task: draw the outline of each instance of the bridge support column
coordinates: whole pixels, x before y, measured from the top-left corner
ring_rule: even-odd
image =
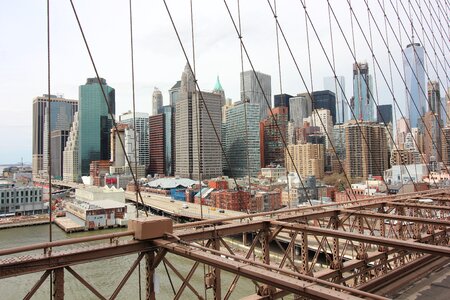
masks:
[[[154,251],[150,251],[145,254],[146,262],[146,300],[155,300],[154,276],[154,271],[155,271],[153,267],[154,263],[155,255]]]
[[[64,298],[64,269],[62,268],[58,268],[53,271],[53,299],[56,300],[63,300]]]
[[[265,228],[261,230],[260,239],[260,241],[262,249],[262,259],[264,264],[270,265],[270,238],[271,232],[269,229],[269,223],[265,224]],[[264,284],[259,287],[258,295],[263,296],[267,296],[271,297],[275,291],[276,290],[272,287],[266,284]]]
[[[342,264],[339,253],[340,253],[339,246],[339,238],[333,237],[333,241],[332,258],[333,260],[331,264],[331,269],[338,270],[339,270],[339,275],[337,275],[334,279],[334,281],[338,282],[342,277],[342,273],[341,272],[342,268]],[[336,215],[332,217],[331,221],[332,223],[332,227],[334,230],[338,230],[339,226],[339,219],[337,213]]]

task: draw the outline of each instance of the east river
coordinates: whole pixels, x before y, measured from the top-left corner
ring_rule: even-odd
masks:
[[[103,295],[107,298],[111,295],[136,258],[138,254],[130,255],[73,266],[75,271],[81,275]],[[47,242],[49,229],[48,225],[41,225],[0,230],[0,249],[10,248],[38,243]],[[4,300],[15,299],[22,299],[41,276],[43,272],[39,272],[0,280],[0,299]],[[94,295],[69,273],[64,271],[65,285],[65,299],[97,299]],[[160,292],[156,295],[157,299],[173,299],[175,297],[162,262],[156,270],[157,277],[156,284]],[[139,299],[138,278],[137,268],[123,288],[117,299]],[[117,232],[126,229],[116,229],[67,234],[57,227],[52,226],[53,240],[60,240],[99,234]],[[185,278],[195,262],[168,253],[167,257],[171,264],[175,266]],[[239,299],[255,292],[253,282],[241,277],[231,299]],[[203,265],[199,265],[196,272],[190,282],[202,297],[204,297],[203,277],[204,273]],[[32,299],[49,299],[49,279],[47,279]],[[235,275],[222,271],[222,297],[224,295]],[[145,296],[145,273],[143,269],[145,265],[144,259],[141,264],[142,291],[143,299]],[[181,282],[173,272],[169,270],[170,275],[176,290],[181,286]],[[181,298],[186,299],[196,299],[195,294],[187,287]],[[207,299],[213,299],[211,288],[207,292]]]

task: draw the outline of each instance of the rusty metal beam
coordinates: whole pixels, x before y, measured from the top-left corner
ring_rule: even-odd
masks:
[[[395,220],[413,222],[415,222],[440,226],[450,226],[450,221],[446,220],[436,219],[432,219],[424,218],[409,216],[390,214],[385,214],[372,212],[368,211],[358,210],[350,210],[346,209],[341,211],[341,213],[348,214],[356,216],[360,216],[377,218],[381,218]]]
[[[177,276],[183,282],[187,282],[187,287],[196,295],[198,299],[203,299],[203,298],[197,291],[186,279],[165,257],[164,259],[164,261],[169,267]]]
[[[47,279],[51,272],[52,271],[48,270],[44,272],[44,273],[32,288],[23,299],[26,300],[28,300],[32,298],[32,297],[35,293],[40,287],[45,280]]]
[[[155,260],[155,255],[154,251],[149,251],[145,253],[145,257],[146,263],[145,262],[146,276],[146,300],[155,300],[154,274],[155,270],[154,266],[155,264],[154,258]]]
[[[443,256],[450,257],[450,247],[439,246],[423,244],[415,242],[390,239],[381,237],[371,236],[350,232],[332,230],[332,229],[321,228],[300,224],[293,224],[276,221],[272,221],[273,225],[277,226],[281,225],[288,229],[324,236],[343,238],[355,241],[387,246],[402,249]]]
[[[98,245],[63,251],[53,251],[51,256],[45,255],[38,255],[15,258],[5,258],[0,260],[0,279],[8,277],[15,276],[69,266],[109,258],[146,251],[154,249],[154,247],[149,241],[136,241],[119,241],[118,244],[108,245]]]
[[[116,298],[123,287],[128,280],[131,275],[138,265],[144,256],[146,254],[143,252],[141,252],[138,257],[134,262],[119,284],[109,299],[109,300],[113,300]]]
[[[6,249],[0,249],[0,256],[15,254],[22,252],[26,252],[36,250],[41,250],[63,246],[101,240],[118,238],[120,237],[131,236],[135,235],[133,231],[126,231],[124,232],[115,233],[109,234],[97,235],[85,237],[69,239],[60,240],[51,242],[41,243],[24,246],[17,247]]]
[[[107,299],[103,296],[90,284],[80,275],[74,270],[69,266],[66,266],[65,269],[70,273],[87,288],[96,296],[100,299],[105,300]]]
[[[323,299],[360,299],[359,296],[374,299],[387,299],[380,296],[367,293],[361,293],[361,291],[336,284],[309,276],[282,269],[254,261],[249,260],[238,256],[226,255],[218,251],[197,245],[186,246],[162,240],[155,240],[154,243],[159,246],[168,249],[169,252],[203,263],[252,279],[272,286],[288,292],[312,298]],[[358,296],[350,295],[344,292],[348,292]],[[320,287],[319,283],[325,285]],[[329,289],[334,287],[336,290]]]

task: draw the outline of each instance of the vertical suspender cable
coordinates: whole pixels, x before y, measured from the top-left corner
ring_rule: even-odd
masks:
[[[278,19],[277,11],[277,7],[276,0],[274,0],[274,13],[275,11],[274,17],[275,21],[276,37],[277,57],[278,67],[279,82],[280,96],[282,100],[285,99],[283,92],[282,83],[281,59],[280,55],[279,36],[279,29],[277,25],[277,17]],[[287,160],[285,157],[285,173],[287,185],[287,198],[288,208],[291,208],[290,189],[289,173],[286,162]],[[287,116],[288,120],[289,120],[289,115]],[[289,123],[288,122],[288,126],[287,131],[289,127]],[[289,114],[289,109],[288,112]]]
[[[251,173],[250,169],[249,146],[248,123],[247,108],[248,110],[248,103],[250,103],[250,100],[246,98],[245,91],[244,69],[243,50],[240,42],[240,54],[241,74],[240,79],[241,77],[241,83],[243,95],[240,95],[242,101],[244,106],[245,132],[246,162],[248,181],[249,203],[246,209],[247,213],[249,213],[249,207],[251,200],[252,196],[251,185]],[[238,17],[239,37],[241,40],[242,36],[241,12],[240,9],[240,0],[237,0]]]
[[[50,0],[47,0],[47,58],[47,110],[46,114],[48,119],[47,126],[47,150],[48,148],[47,159],[48,187],[48,193],[49,197],[48,201],[49,227],[49,242],[52,242],[53,239],[52,234],[52,181],[51,176],[52,172],[51,163],[51,67],[50,44]],[[53,296],[53,271],[50,274],[50,300]],[[51,251],[51,249],[48,250]]]
[[[134,164],[136,175],[136,180],[137,178],[138,163],[137,160],[137,134],[136,119],[135,94],[135,87],[134,64],[134,54],[133,31],[133,25],[132,4],[132,0],[129,0],[129,9],[130,43],[131,67],[132,99],[133,121],[134,146]],[[139,186],[138,182],[139,181],[135,180],[135,195],[136,213],[136,217],[139,218],[138,196]],[[139,300],[142,296],[141,281],[141,264],[139,261],[138,268],[138,286]],[[143,208],[145,210],[145,204]]]

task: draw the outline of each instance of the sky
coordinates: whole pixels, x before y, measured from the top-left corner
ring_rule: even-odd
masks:
[[[0,149],[0,163],[31,162],[32,124],[32,99],[47,92],[47,41],[45,0],[0,1],[0,137],[3,145]],[[310,23],[308,25],[310,56],[309,60],[305,12],[300,0],[276,1],[278,19],[305,81],[301,77],[280,34],[281,88],[279,82],[275,22],[267,0],[243,0],[241,4],[242,37],[255,69],[272,76],[272,95],[282,92],[293,95],[310,90],[323,89],[323,77],[334,75]],[[401,48],[409,44],[411,29],[403,9],[399,4],[400,16],[407,32],[398,24],[396,15],[390,3],[396,4],[397,0],[386,1],[386,12],[396,35],[388,28],[388,38],[391,52],[398,69],[392,62],[393,88],[388,87],[386,81],[390,82],[388,52],[373,20],[369,32],[368,11],[364,1],[349,1],[368,40],[371,32],[374,53],[380,67],[374,65],[371,52],[354,18],[354,47],[351,26],[351,15],[347,0],[329,1],[348,41],[349,47],[332,15],[331,30],[328,20],[327,0],[306,0],[306,8],[332,65],[331,33],[333,38],[336,74],[346,77],[346,98],[352,97],[352,65],[355,60],[348,47],[355,50],[357,61],[368,61],[371,74],[376,76],[376,96],[380,104],[392,104],[393,93],[404,111],[405,89],[400,75],[402,71]],[[162,0],[132,0],[135,77],[136,111],[151,113],[151,94],[156,86],[163,92],[164,104],[169,104],[168,90],[180,78],[186,62]],[[116,115],[128,111],[132,105],[129,2],[124,0],[73,0],[100,75],[116,90]],[[241,68],[239,40],[222,0],[193,0],[196,73],[200,88],[206,91],[213,89],[218,75],[227,97],[235,101],[239,100],[239,75]],[[50,2],[51,94],[60,94],[69,99],[78,99],[78,87],[95,75],[69,1],[54,1]],[[168,4],[183,43],[192,63],[192,50],[189,0],[167,0]],[[435,18],[444,24],[434,26],[436,41],[448,56],[448,39],[443,43],[439,35],[448,24],[448,18],[443,18],[437,6]],[[369,1],[371,11],[385,39],[384,19],[380,5],[383,1]],[[442,79],[448,65],[441,56],[431,57]],[[420,28],[418,18],[411,12],[423,45],[432,53],[431,45]],[[237,0],[227,0],[236,23],[237,21]],[[420,15],[415,4],[423,1],[411,1],[413,11]],[[435,71],[430,66],[429,77],[436,80]],[[248,60],[244,58],[244,70],[251,69]],[[426,17],[432,20],[427,9],[421,7]]]

